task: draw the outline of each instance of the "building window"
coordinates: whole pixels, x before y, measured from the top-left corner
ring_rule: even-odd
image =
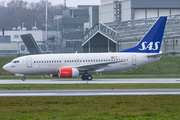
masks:
[[[14,35],[14,38],[19,38],[19,35]]]

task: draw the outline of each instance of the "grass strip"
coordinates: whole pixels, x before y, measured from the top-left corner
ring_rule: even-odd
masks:
[[[137,74],[123,75],[109,74],[107,75],[92,75],[93,77],[93,79],[130,79],[145,78],[180,78],[180,74],[149,74],[143,75],[145,74],[141,74],[135,75]],[[62,80],[61,79],[65,80],[65,78],[53,78],[49,76],[43,75],[33,75],[35,76],[31,75],[32,76],[27,75],[26,78],[29,79],[43,79],[41,80],[46,79],[58,79]],[[0,76],[0,80],[13,80],[17,79],[21,80],[21,77],[16,76],[12,75],[7,75],[5,76]],[[81,76],[77,77],[79,78],[68,78],[71,79],[81,79]]]
[[[168,84],[170,83],[162,84],[163,83],[155,84],[156,83],[151,84],[147,83],[147,84],[140,83],[138,84],[1,84],[0,86],[0,90],[94,90],[94,89],[98,90],[105,89],[109,90],[120,89],[180,89],[180,83],[178,84]]]
[[[3,119],[10,120],[50,120],[48,119],[57,120],[133,120],[174,120],[180,120],[180,95],[156,95],[154,96],[89,96],[83,97],[85,96],[77,97],[0,97],[0,119],[5,120]]]

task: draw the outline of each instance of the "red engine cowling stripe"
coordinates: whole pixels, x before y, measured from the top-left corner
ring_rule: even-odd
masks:
[[[72,68],[60,68],[60,77],[65,78],[72,78]]]

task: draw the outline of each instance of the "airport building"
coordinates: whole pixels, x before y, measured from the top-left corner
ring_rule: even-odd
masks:
[[[56,15],[53,20],[48,20],[48,32],[37,30],[32,30],[30,31],[21,29],[19,32],[19,30],[5,31],[4,36],[0,36],[0,55],[8,55],[27,54],[28,50],[22,41],[19,35],[31,33],[37,43],[43,51],[51,51],[54,53],[61,53],[84,52],[86,53],[91,52],[114,52],[126,49],[131,47],[137,44],[146,33],[149,29],[160,16],[168,16],[165,32],[161,49],[164,52],[176,51],[180,53],[180,2],[179,0],[101,0],[101,6],[81,5],[74,9],[68,9],[63,11],[63,15]]]
[[[81,43],[82,45],[81,37],[83,36],[84,32],[85,31],[91,27],[99,21],[99,16],[98,12],[99,8],[98,6],[84,5],[80,5],[75,9],[71,9],[65,10],[63,11],[63,15],[59,17],[55,17],[55,19],[51,21],[51,26],[50,30],[55,30],[60,31],[59,36],[55,36],[54,38],[59,38],[54,40],[54,42],[55,42],[53,48],[56,48],[57,46],[57,41],[59,41],[62,47],[62,49],[61,47],[63,53],[68,53],[77,52],[75,51],[81,52]],[[50,49],[53,53],[57,51],[56,50],[52,50]],[[50,40],[50,45],[53,44],[52,40],[51,42]],[[95,12],[95,16],[94,14]],[[60,50],[59,52],[61,52]]]
[[[179,35],[180,27],[180,0],[101,0],[101,4],[99,7],[99,21],[96,25],[92,27],[83,35],[82,40],[82,48],[83,52],[113,52],[123,50],[131,47],[137,44],[146,33],[149,29],[160,16],[168,16],[164,37],[161,49],[164,52],[176,51],[180,52],[180,33]]]
[[[6,55],[10,56],[8,55],[13,56],[15,56],[19,54],[28,54],[29,52],[23,42],[20,36],[20,35],[25,34],[32,34],[33,36],[36,40],[36,41],[39,45],[42,50],[46,50],[45,49],[43,46],[43,39],[44,39],[43,37],[45,33],[45,32],[39,30],[37,31],[33,30],[29,31],[25,30],[26,31],[18,30],[14,30],[10,31],[0,31],[0,34],[3,36],[0,36],[0,56],[6,56],[4,55],[8,56]]]

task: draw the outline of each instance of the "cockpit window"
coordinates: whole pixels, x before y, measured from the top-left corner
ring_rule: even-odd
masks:
[[[16,64],[17,63],[19,63],[19,61],[11,61]]]

